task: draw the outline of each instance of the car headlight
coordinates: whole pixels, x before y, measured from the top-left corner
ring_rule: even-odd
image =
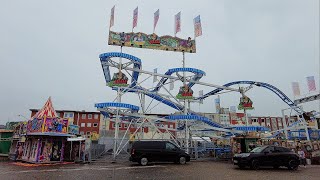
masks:
[[[241,157],[241,154],[234,154],[234,157]]]
[[[242,154],[241,157],[249,157],[251,155],[249,154]]]

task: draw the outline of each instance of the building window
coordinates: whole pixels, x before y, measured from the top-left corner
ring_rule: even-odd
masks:
[[[93,123],[93,127],[98,127],[98,123]]]
[[[73,113],[71,112],[65,112],[64,114],[64,118],[73,118]]]
[[[84,132],[82,131],[81,130],[80,135],[84,135]]]
[[[112,128],[115,128],[115,123],[112,123]]]
[[[58,117],[60,117],[60,113],[58,112],[56,113]]]
[[[89,135],[92,133],[89,131],[87,131],[86,134]]]
[[[70,112],[69,114],[69,118],[73,118],[74,117],[74,113]]]
[[[257,121],[257,119],[256,118],[252,118],[252,122],[256,123]]]
[[[265,119],[263,117],[261,120],[261,123],[264,123],[265,121]]]
[[[85,127],[85,123],[81,123],[81,127]]]
[[[87,127],[91,127],[91,123],[87,123]]]
[[[124,126],[124,128],[127,128],[128,126],[129,125],[125,123]]]
[[[92,119],[92,114],[88,114],[88,119]]]
[[[86,114],[82,114],[82,119],[86,119]]]
[[[98,119],[99,118],[99,114],[94,114],[94,119]]]

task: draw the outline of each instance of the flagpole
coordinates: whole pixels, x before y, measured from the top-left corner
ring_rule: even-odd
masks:
[[[196,29],[194,27],[194,40],[196,41]],[[195,27],[195,19],[192,21],[194,21],[194,25]]]

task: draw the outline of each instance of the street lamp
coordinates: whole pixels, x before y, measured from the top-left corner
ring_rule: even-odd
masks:
[[[28,121],[29,119],[24,116],[19,114],[18,117],[22,117]]]

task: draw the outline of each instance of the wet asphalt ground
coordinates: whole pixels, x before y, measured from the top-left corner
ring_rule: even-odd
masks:
[[[45,179],[62,180],[78,180],[82,179],[86,180],[107,179],[198,179],[216,179],[257,180],[263,180],[270,179],[274,180],[279,179],[284,180],[288,179],[315,180],[320,180],[320,166],[314,165],[307,166],[306,168],[301,167],[296,171],[292,171],[282,168],[276,170],[271,168],[263,168],[259,170],[249,170],[251,169],[240,170],[229,162],[220,162],[209,160],[188,162],[186,165],[181,165],[170,163],[157,163],[146,166],[140,166],[137,164],[122,160],[121,162],[113,163],[109,161],[99,161],[88,164],[73,164],[51,165],[36,165],[8,162],[0,162],[0,180],[21,180],[37,179],[41,180]]]

